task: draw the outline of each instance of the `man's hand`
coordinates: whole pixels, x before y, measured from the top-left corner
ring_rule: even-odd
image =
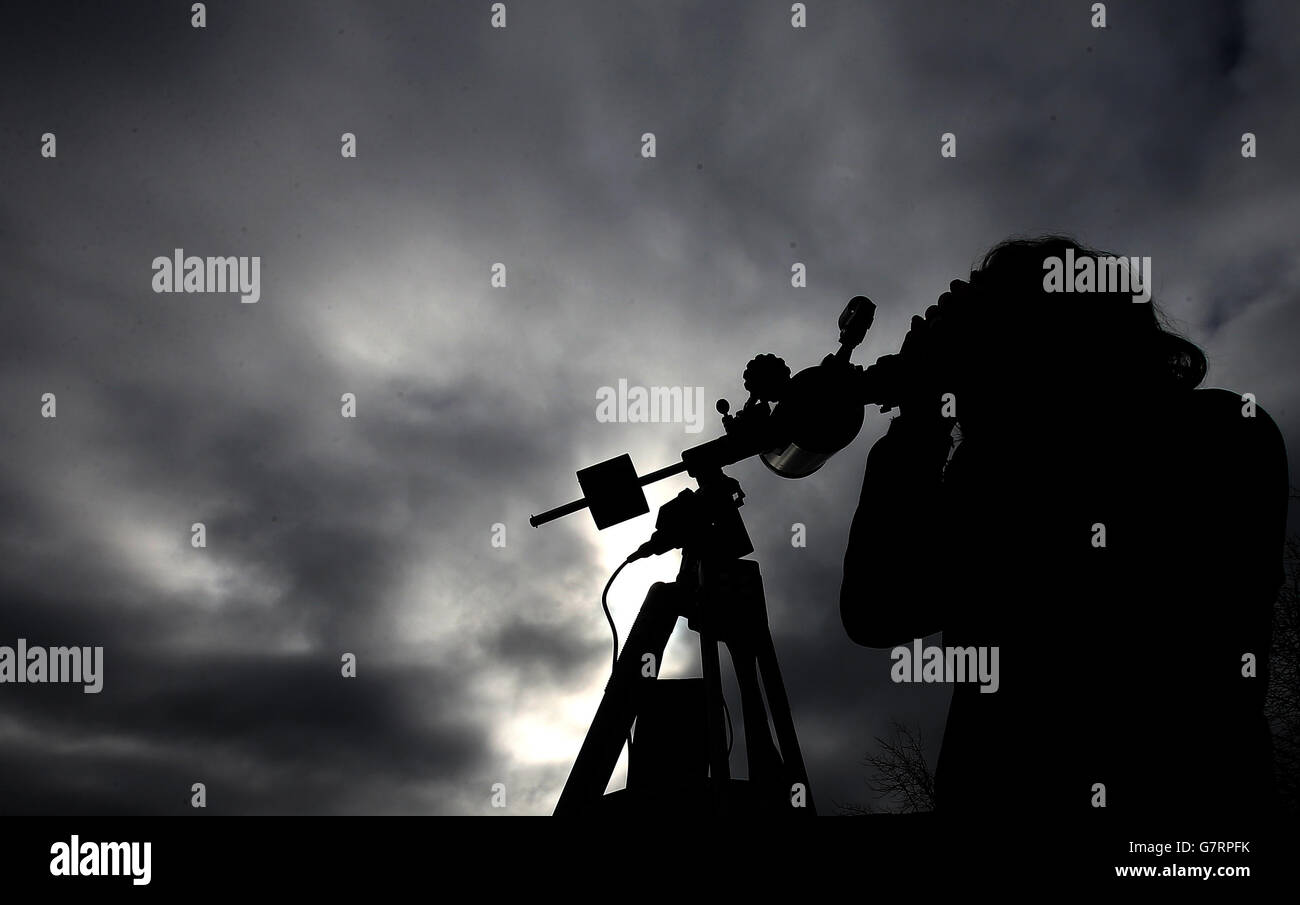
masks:
[[[952,420],[943,418],[942,394],[955,392],[960,361],[968,350],[970,326],[973,322],[977,294],[969,281],[953,280],[948,290],[922,316],[913,316],[910,328],[898,353],[881,357],[867,372],[883,387],[890,405],[897,405],[910,420],[933,421]]]

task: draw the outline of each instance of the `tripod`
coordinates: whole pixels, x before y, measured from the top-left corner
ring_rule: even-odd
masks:
[[[738,510],[744,495],[737,482],[718,469],[696,475],[700,490],[684,492],[661,508],[649,553],[681,547],[683,560],[676,581],[652,585],[633,625],[557,805],[555,815],[674,810],[701,815],[779,814],[813,815],[815,810],[791,712],[770,632],[758,563],[741,558],[754,550]],[[727,644],[740,690],[749,782],[732,779],[725,726],[719,643]],[[697,679],[663,680],[656,678],[666,645],[680,615],[699,636],[703,676]],[[634,722],[637,730],[630,746],[627,789],[605,796],[604,792]]]

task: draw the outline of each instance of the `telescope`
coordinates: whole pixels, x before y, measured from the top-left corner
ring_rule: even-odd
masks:
[[[534,528],[586,508],[601,530],[649,512],[643,487],[685,472],[699,487],[686,490],[660,508],[653,536],[617,567],[601,601],[613,629],[605,596],[623,566],[638,559],[681,548],[683,560],[676,581],[652,585],[620,653],[615,630],[613,667],[603,697],[555,809],[555,815],[647,814],[661,811],[700,816],[812,815],[815,807],[770,631],[758,564],[747,557],[754,549],[739,513],[745,496],[738,482],[721,470],[754,455],[781,478],[809,477],[859,434],[867,403],[892,408],[896,356],[886,356],[866,370],[849,360],[874,320],[875,306],[866,296],[856,296],[839,315],[839,350],[793,376],[783,360],[768,353],[752,358],[742,375],[749,400],[733,415],[725,398],[717,402],[725,434],[682,452],[680,462],[640,476],[626,453],[576,472],[583,497],[528,519]],[[657,666],[679,617],[700,637],[702,678],[660,680]],[[740,693],[749,778],[732,779],[729,759],[735,730],[722,691],[718,644],[727,644]],[[626,789],[604,793],[626,741],[629,753]]]
[[[695,478],[707,470],[721,468],[756,455],[775,474],[792,480],[814,474],[831,456],[851,443],[861,429],[866,404],[880,404],[885,411],[893,406],[880,365],[865,369],[850,362],[851,351],[862,342],[874,319],[876,305],[863,295],[852,298],[839,317],[839,349],[819,363],[792,376],[786,362],[772,354],[760,354],[749,362],[743,374],[744,386],[751,396],[735,416],[724,398],[717,401],[725,435],[684,451],[678,463],[638,477],[628,455],[622,455],[576,472],[584,497],[529,518],[533,527],[588,508],[599,531],[650,511],[642,487],[684,472]]]

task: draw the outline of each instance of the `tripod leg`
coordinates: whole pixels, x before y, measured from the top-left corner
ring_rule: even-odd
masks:
[[[699,634],[701,646],[701,661],[706,696],[707,728],[710,775],[710,786],[714,795],[714,813],[719,813],[722,806],[725,787],[730,777],[730,768],[725,729],[722,721],[723,703],[720,662],[717,639],[711,634],[702,630]]]
[[[777,758],[776,777],[786,801],[792,803],[796,783],[801,785],[803,806],[796,810],[811,815],[815,814],[808,778],[769,627],[764,592],[757,562],[740,560],[731,564],[729,573],[733,611],[736,617],[734,640],[730,643],[744,702],[747,746],[751,744],[750,721],[756,724],[755,737],[758,748],[758,757],[750,750],[751,772],[757,777],[764,774],[773,757]],[[769,710],[780,756],[774,754],[766,720]],[[765,711],[755,678],[756,671],[768,703]]]
[[[754,655],[747,645],[733,643],[729,645],[740,695],[750,781],[757,786],[771,787],[783,784],[783,767],[781,758],[772,740],[759,682],[757,665]]]
[[[787,694],[784,685],[770,632],[765,631],[758,641],[757,661],[783,760],[785,764],[788,783],[787,796],[792,794],[794,783],[802,784],[804,808],[810,816],[816,813],[808,778],[797,736]]]
[[[680,613],[680,603],[676,587],[672,584],[656,583],[650,589],[628,636],[594,718],[554,811],[556,816],[590,813],[600,804],[636,715],[636,692],[639,682],[652,680],[641,676],[643,654],[654,654],[657,673],[667,643]]]

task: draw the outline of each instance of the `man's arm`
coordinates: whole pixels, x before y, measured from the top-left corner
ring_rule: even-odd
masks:
[[[888,432],[876,442],[868,456],[860,500],[852,522],[846,554],[840,604],[842,623],[853,642],[870,647],[890,647],[940,630],[942,598],[935,560],[943,517],[943,470],[951,444],[951,422],[936,418],[925,419],[902,414],[891,422]]]
[[[1283,564],[1289,484],[1287,455],[1282,435],[1273,419],[1259,406],[1250,417],[1244,416],[1242,398],[1221,389],[1196,391],[1206,436],[1200,439],[1207,458],[1197,532],[1193,542],[1194,582],[1191,611],[1186,613],[1188,641],[1205,665],[1191,681],[1201,694],[1212,694],[1229,688],[1236,706],[1256,711],[1262,706],[1268,675],[1268,661],[1274,602],[1284,576]],[[1242,681],[1242,656],[1247,652],[1256,655],[1258,682]]]

